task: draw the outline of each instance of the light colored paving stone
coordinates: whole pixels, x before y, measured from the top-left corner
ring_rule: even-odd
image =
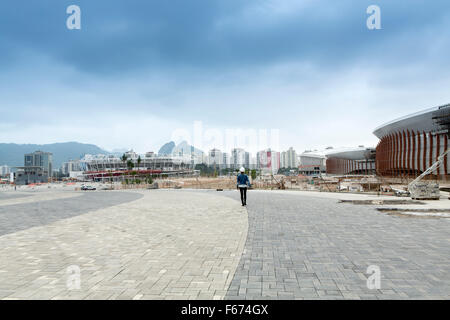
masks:
[[[13,299],[182,299],[202,298],[206,299],[223,298],[233,277],[243,249],[247,234],[247,214],[237,201],[212,194],[166,190],[135,191],[144,196],[138,200],[64,219],[51,223],[0,236],[0,292],[2,298]],[[80,290],[68,290],[67,283],[69,276],[67,268],[74,265],[81,269]],[[84,200],[95,201],[95,193]],[[119,192],[109,192],[112,198]],[[66,206],[63,211],[71,210]]]

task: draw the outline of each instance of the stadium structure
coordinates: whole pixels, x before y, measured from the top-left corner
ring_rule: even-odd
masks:
[[[410,178],[417,177],[436,162],[438,157],[444,153],[448,148],[448,144],[450,123],[450,104],[432,108],[394,120],[375,129],[374,133],[380,140],[376,148],[376,169],[378,175],[390,177],[405,177]],[[447,180],[450,168],[448,156],[445,156],[442,166],[438,168],[431,174],[432,178]]]
[[[326,168],[327,174],[344,175],[355,175],[364,174],[366,175],[375,174],[376,169],[375,158],[375,148],[367,148],[363,146],[360,146],[356,148],[342,148],[329,151],[325,154],[327,158],[326,163]]]
[[[114,155],[87,155],[80,161],[83,172],[84,180],[102,181],[117,180],[120,178],[129,177],[133,175],[144,176],[164,175],[171,176],[190,175],[194,173],[191,157],[185,156],[162,156],[149,152],[142,156],[132,151],[125,152],[126,160]]]

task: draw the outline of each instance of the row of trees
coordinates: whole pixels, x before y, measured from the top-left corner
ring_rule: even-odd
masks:
[[[135,166],[134,162],[130,159],[129,160],[127,154],[123,154],[121,158],[121,160],[126,166],[130,172],[132,179],[125,178],[125,173],[124,175],[124,179],[122,183],[127,184],[151,184],[153,183],[153,176],[149,174],[143,177],[142,176],[138,176],[138,171],[131,171]],[[138,170],[140,167],[141,162],[142,164],[142,160],[140,156],[139,156],[137,160]]]
[[[237,174],[240,171],[237,169],[226,168],[220,169],[213,166],[209,166],[205,164],[198,164],[195,166],[195,170],[199,170],[201,176],[212,177],[216,177],[220,175],[224,176]],[[130,172],[135,166],[134,162],[125,154],[122,154],[121,160],[126,166]],[[246,174],[251,176],[252,179],[256,179],[258,174],[257,170],[253,169],[251,170],[247,169]],[[137,166],[139,170],[142,161],[140,155],[137,160]],[[138,172],[132,170],[131,175],[136,176]],[[128,179],[124,180],[128,182]]]
[[[299,168],[297,167],[293,167],[295,168],[288,167],[290,168],[281,168],[278,170],[278,174],[289,175],[293,175],[291,174],[298,175],[299,171]]]
[[[121,158],[121,160],[128,169],[128,170],[132,170],[135,166],[132,160],[127,158],[129,157],[125,154],[123,154]],[[142,163],[142,160],[140,156],[139,156],[137,160],[138,168],[140,168],[140,164]]]
[[[133,178],[131,179],[126,178],[121,182],[124,184],[153,184],[153,177],[149,175],[142,177],[140,176],[136,177],[137,172],[136,171],[132,171],[131,174]]]

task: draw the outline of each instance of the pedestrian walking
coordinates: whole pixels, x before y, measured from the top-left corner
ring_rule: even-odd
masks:
[[[250,182],[248,177],[245,173],[245,171],[244,167],[241,167],[240,169],[240,173],[237,177],[237,187],[240,191],[241,200],[242,206],[246,206],[246,198],[247,188],[250,187]]]

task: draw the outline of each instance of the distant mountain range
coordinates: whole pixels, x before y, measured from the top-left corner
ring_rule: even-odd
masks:
[[[187,143],[186,141],[183,141],[181,142],[173,148],[172,153],[172,155],[180,156],[185,155],[191,155],[192,150],[192,146]],[[196,155],[198,156],[202,154],[204,152],[194,147],[193,149],[194,155]]]
[[[104,150],[93,144],[86,144],[75,142],[68,142],[64,143],[44,144],[43,145],[33,144],[24,144],[0,143],[0,165],[17,166],[24,166],[24,154],[40,150],[41,151],[53,153],[53,168],[56,169],[60,167],[62,163],[72,159],[79,159],[86,154],[109,154],[109,152]]]
[[[162,146],[158,152],[158,155],[164,156],[171,155],[173,150],[175,147],[176,146],[174,142],[172,141],[170,141]]]
[[[158,155],[174,155],[178,156],[183,155],[191,155],[192,147],[193,146],[189,145],[185,140],[181,142],[177,145],[172,141],[163,145],[160,149],[158,153]],[[194,146],[193,151],[195,155],[201,155],[203,152],[195,147]]]

